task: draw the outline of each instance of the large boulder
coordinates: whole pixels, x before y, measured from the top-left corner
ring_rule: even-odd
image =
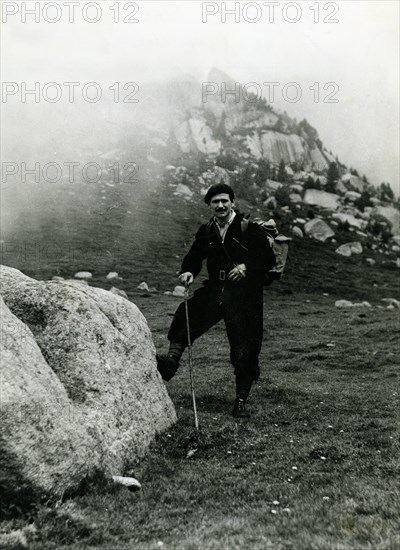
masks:
[[[303,200],[305,204],[317,206],[333,210],[337,208],[338,204],[339,196],[336,194],[323,191],[315,189],[307,189]]]
[[[304,230],[305,234],[319,241],[324,242],[335,235],[334,231],[331,228],[327,223],[322,220],[318,218],[314,218],[306,223],[304,226]]]
[[[391,226],[391,230],[393,235],[400,235],[400,210],[392,206],[377,206],[374,212],[380,216],[382,216],[389,222]]]
[[[167,429],[176,419],[174,408],[156,368],[154,345],[145,319],[136,306],[127,300],[102,289],[60,281],[39,282],[27,277],[17,270],[1,266],[2,295],[5,303],[2,308],[1,421],[0,455],[6,468],[1,480],[2,492],[14,495],[24,487],[31,493],[46,494],[55,497],[78,488],[84,478],[101,472],[105,475],[120,475],[143,454],[157,432]]]

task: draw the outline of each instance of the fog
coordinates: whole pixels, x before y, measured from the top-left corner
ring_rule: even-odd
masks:
[[[42,86],[49,82],[78,82],[78,93],[84,84],[92,81],[99,82],[112,98],[109,87],[116,83],[136,82],[140,87],[181,75],[192,75],[200,81],[207,81],[207,74],[212,67],[217,67],[242,84],[253,82],[258,84],[263,94],[267,92],[263,82],[278,82],[273,104],[299,120],[305,117],[318,131],[325,146],[338,156],[340,160],[366,174],[374,184],[389,180],[395,192],[399,192],[398,167],[399,136],[398,131],[398,23],[399,7],[396,1],[354,1],[319,3],[319,23],[315,23],[316,10],[314,2],[301,2],[301,18],[293,24],[284,19],[294,19],[296,13],[281,2],[272,15],[263,1],[258,3],[259,20],[251,23],[257,13],[254,1],[245,13],[241,2],[238,7],[237,23],[234,15],[227,15],[226,22],[222,22],[222,3],[191,2],[149,1],[135,3],[119,2],[119,23],[115,23],[116,11],[115,2],[101,1],[101,18],[95,23],[85,22],[80,5],[76,9],[73,23],[68,22],[69,12],[64,1],[60,22],[50,23],[44,19],[54,17],[55,11],[39,12],[36,23],[30,14],[22,21],[23,3],[32,8],[33,2],[3,2],[3,22],[2,49],[3,81],[17,83],[17,92],[3,100],[2,113],[21,108],[21,83],[25,81],[28,89],[37,81]],[[14,151],[20,135],[24,133],[24,115],[12,119],[12,133],[4,145],[6,152]],[[281,90],[289,82],[296,82],[302,93],[298,102],[286,101]],[[68,124],[81,123],[82,111],[72,103],[68,108]],[[325,83],[335,83],[337,104],[322,101],[331,89],[323,90]],[[28,95],[23,110],[34,116],[34,97]],[[49,129],[38,127],[37,135],[29,136],[31,142],[41,139],[40,133]],[[50,123],[53,104],[41,105],[47,111]],[[139,22],[123,24],[122,19],[129,16]],[[315,82],[319,86],[320,96],[315,103]],[[4,7],[7,3],[10,13],[5,21]],[[339,19],[336,23],[323,23],[324,19]],[[94,11],[86,11],[88,18],[94,17]],[[234,2],[227,2],[227,7],[232,9]],[[103,110],[100,102],[94,106]],[[205,20],[205,8],[209,14]]]

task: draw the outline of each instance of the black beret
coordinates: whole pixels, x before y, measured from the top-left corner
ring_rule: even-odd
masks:
[[[227,184],[223,183],[219,183],[211,186],[208,190],[204,198],[204,202],[209,205],[213,196],[224,193],[229,195],[231,201],[233,202],[234,198],[234,192],[232,188]]]

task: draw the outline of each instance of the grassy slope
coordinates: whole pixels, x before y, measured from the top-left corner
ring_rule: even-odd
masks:
[[[334,307],[335,299],[369,300],[375,307],[383,297],[399,297],[398,270],[365,267],[364,255],[348,259],[336,257],[333,246],[303,240],[295,241],[285,281],[266,291],[265,322],[265,344],[262,352],[263,376],[250,398],[251,420],[236,422],[229,416],[234,390],[234,380],[228,362],[228,346],[223,325],[216,326],[195,347],[196,386],[202,433],[197,451],[191,459],[185,457],[195,442],[186,364],[168,387],[180,419],[172,431],[159,437],[145,460],[128,472],[142,481],[143,491],[139,494],[96,486],[87,494],[70,500],[57,509],[42,507],[34,518],[38,528],[37,539],[30,547],[35,550],[96,547],[101,549],[156,548],[160,540],[167,549],[240,548],[260,548],[304,550],[391,549],[400,548],[399,447],[399,331],[398,312],[375,308],[339,310]],[[120,254],[117,260],[91,261],[48,254],[35,263],[21,255],[9,263],[40,279],[59,273],[70,277],[77,269],[94,269],[94,284],[108,288],[104,274],[115,268],[126,280],[117,286],[125,289],[147,317],[158,349],[165,349],[167,328],[178,301],[162,294],[144,295],[135,289],[142,279],[164,291],[175,283],[174,271],[203,213],[197,205],[180,206],[171,196],[154,194],[136,210],[144,212],[151,225],[151,239],[118,209],[111,217],[88,223],[74,215],[72,237],[65,226],[55,227],[44,221],[39,231],[22,216],[20,225],[34,242],[48,242],[49,226],[53,240],[73,239],[77,250],[92,238],[103,250],[118,241]],[[168,207],[173,213],[170,218],[164,214]]]
[[[64,504],[55,514],[54,509],[41,509],[38,524],[40,540],[32,545],[33,549],[69,548],[82,549],[91,545],[101,549],[156,548],[160,540],[166,548],[187,549],[224,548],[319,549],[394,549],[400,547],[399,432],[398,344],[400,331],[396,312],[383,310],[347,311],[334,309],[331,298],[317,296],[308,303],[309,295],[299,295],[295,298],[271,296],[266,305],[265,342],[262,354],[263,378],[253,389],[249,404],[252,419],[237,422],[229,415],[233,394],[233,377],[228,362],[228,346],[222,325],[215,327],[195,348],[196,386],[201,428],[198,450],[191,458],[186,458],[188,450],[196,446],[186,361],[168,388],[177,408],[179,420],[174,429],[158,438],[146,459],[127,473],[135,475],[143,483],[143,492],[134,494],[118,489],[105,491],[95,487],[92,492]],[[158,346],[163,346],[169,317],[178,302],[173,297],[147,298],[137,296],[136,301],[147,316]]]

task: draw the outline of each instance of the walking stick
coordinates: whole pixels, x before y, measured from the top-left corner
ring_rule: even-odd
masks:
[[[185,288],[184,299],[185,303],[186,323],[187,330],[188,348],[189,367],[190,379],[191,390],[193,405],[194,414],[195,422],[195,426],[197,433],[199,430],[199,426],[197,412],[196,401],[194,387],[193,367],[192,358],[192,349],[190,333],[189,313],[188,308],[189,287],[188,284],[185,284]]]

